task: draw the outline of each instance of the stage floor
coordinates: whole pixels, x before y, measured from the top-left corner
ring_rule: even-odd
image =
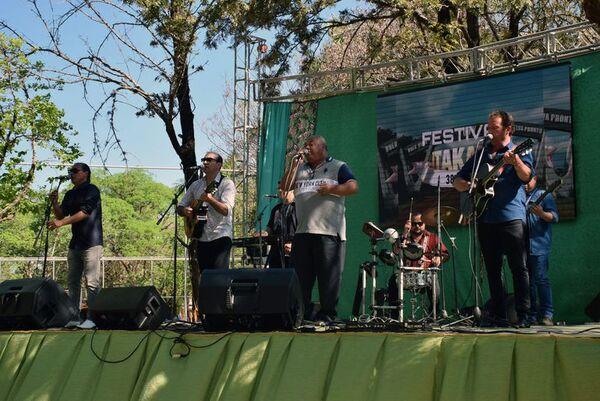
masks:
[[[411,400],[504,400],[598,400],[600,396],[600,325],[583,325],[494,330],[462,326],[444,330],[439,329],[396,332],[341,331],[327,332],[206,333],[162,330],[156,331],[52,330],[0,332],[0,400],[299,400]]]

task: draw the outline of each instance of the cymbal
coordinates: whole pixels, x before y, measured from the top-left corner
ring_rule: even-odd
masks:
[[[460,214],[457,209],[449,206],[441,206],[440,208],[441,220],[443,224],[447,226],[454,225],[458,224]],[[431,208],[424,211],[422,215],[422,219],[425,224],[429,226],[436,226],[438,216],[437,212],[437,208]]]

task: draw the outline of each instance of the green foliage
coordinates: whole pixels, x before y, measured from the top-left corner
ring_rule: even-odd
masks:
[[[153,181],[150,173],[136,170],[112,175],[93,170],[92,182],[100,188],[102,200],[104,240],[104,256],[108,257],[171,256],[174,217],[170,214],[160,226],[155,223],[160,213],[167,207],[174,191],[163,184]],[[11,270],[14,277],[32,276],[40,273],[41,262],[44,251],[45,231],[34,248],[34,240],[43,220],[47,193],[41,191],[34,194],[36,208],[26,213],[19,214],[11,221],[4,222],[0,235],[0,256],[39,256],[39,263],[30,264],[18,263],[12,267],[7,264],[3,265],[2,277],[7,278],[6,269]],[[152,277],[158,289],[167,294],[172,282],[172,261],[151,262],[145,261],[120,261],[105,263],[105,286],[149,284]],[[49,236],[49,256],[66,256],[71,235],[71,227],[67,226],[51,232]],[[64,284],[67,263],[57,264],[59,280]],[[180,247],[180,274],[187,267],[182,246]],[[64,188],[60,196],[61,201],[69,188]]]
[[[30,188],[36,172],[42,169],[47,163],[39,159],[40,150],[46,151],[54,159],[65,162],[73,161],[79,154],[78,148],[69,142],[69,136],[74,135],[72,127],[63,120],[64,112],[53,103],[47,92],[55,87],[38,79],[43,65],[39,63],[32,63],[22,49],[22,40],[9,38],[0,33],[0,170],[0,222],[12,219],[20,211],[28,210],[32,205],[29,198],[33,195]],[[28,161],[32,164],[30,168],[24,168],[20,165]]]

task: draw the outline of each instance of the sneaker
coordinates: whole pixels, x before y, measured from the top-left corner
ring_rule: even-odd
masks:
[[[76,326],[81,329],[92,329],[96,327],[95,323],[92,321],[88,319]]]
[[[552,319],[548,317],[544,317],[541,322],[541,325],[546,326],[554,326],[554,323]]]

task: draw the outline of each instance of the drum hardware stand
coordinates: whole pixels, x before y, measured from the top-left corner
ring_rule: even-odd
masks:
[[[384,232],[371,222],[367,222],[363,224],[362,230],[370,239],[370,249],[371,261],[363,262],[360,266],[360,293],[361,297],[360,308],[360,317],[368,316],[366,308],[367,273],[371,275],[372,288],[371,299],[371,309],[373,312],[373,317],[377,317],[377,310],[381,308],[375,306],[376,279],[377,271],[376,272],[377,262],[377,242],[384,238]],[[355,298],[355,307],[358,306]],[[355,297],[358,295],[358,287],[357,290]]]

